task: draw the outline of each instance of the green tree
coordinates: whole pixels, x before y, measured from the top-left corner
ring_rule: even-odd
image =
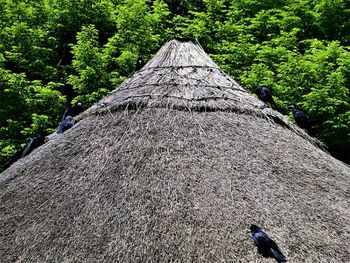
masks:
[[[105,95],[111,87],[111,84],[107,68],[108,63],[103,53],[102,48],[99,47],[98,38],[98,32],[94,25],[87,26],[83,26],[82,31],[77,34],[77,44],[71,44],[73,56],[72,65],[76,73],[69,76],[67,83],[73,86],[74,90],[86,104],[90,104]]]
[[[55,83],[50,83],[45,86],[39,81],[29,81],[26,77],[24,73],[18,74],[0,68],[0,147],[1,151],[0,158],[0,169],[4,166],[11,155],[28,140],[42,131],[52,132],[54,127],[57,125],[57,121],[65,103],[65,99],[59,92],[55,90]]]

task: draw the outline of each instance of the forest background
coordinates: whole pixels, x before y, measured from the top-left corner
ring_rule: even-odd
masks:
[[[312,128],[312,134],[328,146],[328,151],[341,160],[350,163],[350,18],[350,1],[344,0],[154,0],[1,0],[0,5],[0,172],[13,153],[41,131],[52,132],[57,128],[65,108],[79,100],[88,107],[112,90],[133,72],[137,57],[142,56],[146,60],[150,59],[165,42],[173,38],[192,40],[197,39],[206,51],[222,69],[241,84],[252,91],[254,86],[268,86],[274,96],[280,112],[291,116],[287,105],[296,104],[308,115]]]

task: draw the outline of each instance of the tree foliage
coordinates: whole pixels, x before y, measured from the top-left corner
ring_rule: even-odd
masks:
[[[134,70],[135,60],[139,56],[149,59],[165,41],[174,38],[197,40],[221,67],[247,88],[263,85],[270,88],[282,113],[289,114],[288,105],[295,104],[302,108],[311,120],[312,134],[327,144],[332,154],[345,161],[350,162],[350,99],[349,95],[350,81],[350,2],[343,0],[200,0],[43,0],[36,1],[19,0],[2,0],[0,7],[0,171],[13,152],[40,131],[52,132],[57,126],[66,107],[80,99],[88,106],[95,102],[124,80]]]

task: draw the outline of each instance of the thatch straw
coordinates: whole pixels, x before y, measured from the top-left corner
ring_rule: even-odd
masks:
[[[127,98],[132,94],[124,83],[117,91],[102,101],[106,105],[97,104],[81,116],[79,122],[71,129],[60,135],[54,135],[47,143],[13,165],[0,175],[0,262],[260,262],[275,262],[259,257],[247,231],[251,223],[264,227],[277,243],[290,262],[350,262],[350,249],[347,243],[350,237],[350,206],[349,183],[350,169],[290,129],[245,111],[260,103],[247,92],[235,90],[222,92],[241,94],[242,99],[235,99],[242,111],[202,111],[189,107],[190,111],[177,109],[175,100],[166,99],[170,104],[166,107],[157,107],[146,98],[142,107],[121,108],[122,103],[136,101],[140,98]],[[143,74],[153,62],[151,60],[143,70],[134,74]],[[143,94],[141,85],[133,94]],[[190,44],[174,42],[179,48]],[[201,92],[199,88],[192,92],[197,97]],[[179,97],[187,97],[190,91],[182,95],[178,89]],[[154,94],[162,93],[162,84]],[[158,102],[166,101],[159,98]]]
[[[152,60],[147,63],[143,69],[137,72],[123,83],[109,96],[105,98],[93,106],[86,114],[99,113],[107,111],[112,111],[129,109],[152,108],[163,108],[192,111],[226,111],[244,113],[268,119],[290,129],[314,143],[319,144],[316,140],[312,138],[296,126],[290,122],[290,120],[281,114],[266,107],[266,105],[251,94],[221,70],[204,51],[201,47],[192,43],[184,43],[173,40],[165,44],[157,53]]]
[[[200,47],[191,43],[183,43],[173,40],[165,44],[158,52],[153,59],[148,62],[143,69],[137,72],[123,83],[109,96],[102,100],[89,111],[98,110],[100,105],[107,107],[113,110],[118,109],[146,107],[152,107],[156,108],[163,107],[178,109],[218,111],[217,110],[254,110],[264,107],[264,104],[250,95],[246,90],[225,74],[221,70]]]

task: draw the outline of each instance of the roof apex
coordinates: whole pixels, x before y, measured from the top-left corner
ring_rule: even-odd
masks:
[[[199,110],[203,109],[212,111],[221,110],[235,111],[240,110],[254,110],[261,109],[265,107],[263,103],[253,96],[244,88],[223,72],[207,54],[199,44],[195,44],[191,42],[181,42],[177,40],[171,40],[164,44],[151,60],[141,69],[137,71],[114,90],[111,94],[100,101],[97,105],[109,106],[111,109],[122,108],[122,109],[142,106],[148,108],[163,108],[167,107],[180,109]]]
[[[141,69],[137,71],[120,85],[108,96],[104,98],[84,113],[86,114],[108,112],[130,109],[153,108],[163,108],[179,110],[196,111],[219,111],[238,112],[265,118],[278,124],[293,130],[297,133],[311,141],[318,143],[304,132],[290,122],[289,119],[278,112],[270,109],[261,101],[255,97],[247,90],[222,71],[216,63],[210,58],[199,44],[195,44],[191,42],[181,42],[177,40],[171,40],[164,44],[151,60]]]
[[[143,69],[154,68],[160,68],[193,67],[200,67],[219,68],[219,66],[208,56],[199,43],[195,44],[191,41],[187,42],[182,42],[178,40],[173,39],[165,43],[159,50],[151,60],[147,63]]]

